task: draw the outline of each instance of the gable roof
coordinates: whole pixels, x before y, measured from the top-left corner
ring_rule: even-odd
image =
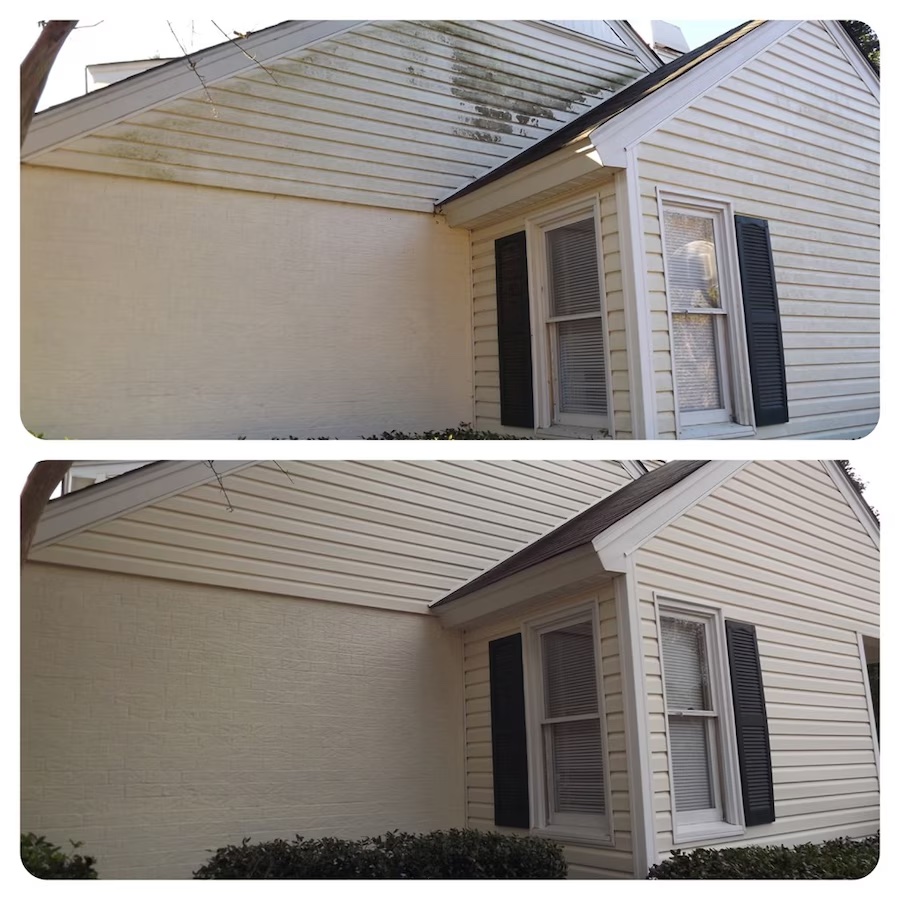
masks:
[[[676,461],[664,465],[626,485],[570,520],[443,598],[432,604],[432,608],[452,602],[533,566],[592,542],[596,537],[648,502],[654,499],[705,465],[707,461]]]

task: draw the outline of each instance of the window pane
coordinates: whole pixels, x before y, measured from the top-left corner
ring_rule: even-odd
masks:
[[[676,810],[680,812],[712,808],[714,804],[712,785],[710,774],[707,725],[705,719],[688,717],[669,717],[669,738],[673,757],[672,768],[674,782]]]
[[[607,404],[602,323],[600,318],[560,322],[556,325],[558,345],[559,412],[601,415],[607,414]]]
[[[599,718],[585,721],[560,723],[549,725],[552,757],[552,810],[556,812],[604,814],[605,810],[601,728]]]
[[[547,231],[547,248],[550,316],[562,316],[601,312],[599,278],[594,223],[593,218]]]
[[[715,251],[713,224],[712,219],[666,210],[664,214],[666,283],[670,306],[673,311],[695,308],[721,308]]]
[[[585,622],[542,634],[541,638],[544,678],[545,710],[548,718],[596,713],[598,709],[593,635],[591,623]]]
[[[720,409],[724,406],[721,389],[716,334],[716,323],[713,316],[701,314],[672,314],[676,378],[679,396],[679,408],[682,412]]]
[[[709,682],[704,625],[701,623],[661,616],[663,663],[668,710],[711,710],[709,691]]]

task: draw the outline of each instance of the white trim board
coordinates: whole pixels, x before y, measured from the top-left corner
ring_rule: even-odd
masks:
[[[154,68],[38,114],[34,118],[22,150],[22,161],[27,162],[68,142],[165,102],[171,101],[201,88],[200,77],[206,85],[211,85],[362,25],[365,21],[313,21],[289,21],[250,35],[239,43],[228,41]]]
[[[853,511],[871,538],[876,548],[880,550],[880,524],[874,516],[865,501],[860,497],[855,488],[850,482],[849,477],[838,463],[832,460],[821,461],[826,471]]]
[[[32,546],[32,551],[42,549],[102,522],[109,521],[132,511],[214,480],[257,464],[258,461],[214,461],[215,472],[206,461],[165,461],[156,463],[82,490],[74,492],[49,503],[39,523]]]

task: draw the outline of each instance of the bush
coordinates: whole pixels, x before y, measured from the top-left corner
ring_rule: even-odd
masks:
[[[440,430],[431,430],[415,433],[407,433],[396,430],[384,431],[379,434],[359,438],[366,440],[532,440],[528,437],[520,437],[515,435],[475,430],[469,423],[461,422],[457,427]],[[271,438],[275,440],[306,440],[311,438],[301,438],[291,435],[287,438]],[[334,440],[329,437],[318,437],[310,440]],[[245,440],[246,436],[240,436],[238,440]]]
[[[650,868],[648,879],[655,880],[682,879],[853,879],[865,877],[875,868],[879,857],[879,835],[860,840],[842,838],[819,844],[808,843],[792,847],[754,846],[714,850],[702,848],[689,852],[674,850],[672,857]]]
[[[96,861],[94,857],[76,854],[70,857],[63,853],[61,848],[48,842],[44,836],[37,836],[31,833],[21,835],[21,858],[24,866],[29,873],[40,879],[94,879],[98,877],[94,867]],[[70,842],[76,850],[81,843]]]
[[[542,839],[468,830],[453,829],[422,834],[391,832],[379,837],[350,840],[333,838],[305,839],[298,835],[290,842],[280,839],[254,844],[246,837],[241,844],[219,848],[205,865],[193,873],[196,879],[481,879],[565,878],[566,863],[560,846]]]

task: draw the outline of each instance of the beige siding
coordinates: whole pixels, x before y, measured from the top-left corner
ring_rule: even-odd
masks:
[[[423,612],[428,605],[631,480],[619,462],[379,462],[291,462],[263,463],[223,477],[224,494],[215,481],[95,526],[31,555],[39,561],[347,603]]]
[[[296,835],[360,837],[393,829],[426,830],[463,825],[461,640],[426,617],[31,563],[24,572],[22,615],[22,826],[68,848],[69,839],[84,841],[82,851],[97,856],[101,878],[186,878],[209,857],[208,850],[252,836],[256,840]]]
[[[22,418],[28,428],[51,438],[153,439],[315,436],[358,437],[395,428],[407,431],[449,427],[471,419],[471,349],[467,234],[451,231],[433,215],[27,167],[22,180]]]
[[[816,841],[844,835],[859,836],[879,828],[878,780],[856,631],[877,634],[879,597],[878,553],[870,538],[819,462],[755,462],[653,538],[638,554],[637,561],[655,789],[654,800],[659,851],[664,853],[673,847],[670,792],[660,658],[654,597],[703,601],[721,606],[726,616],[756,625],[769,723],[775,791],[776,822],[747,829],[743,837],[731,843]]]
[[[646,71],[626,48],[534,22],[383,21],[362,25],[308,49],[298,51],[204,87],[68,143],[37,158],[40,165],[402,209],[430,211],[433,205],[598,103]]]
[[[879,314],[879,105],[821,24],[808,22],[665,124],[641,144],[638,151],[649,296],[653,323],[659,436],[675,437],[672,373],[656,189],[661,186],[734,201],[735,213],[769,219],[783,329],[790,423],[759,429],[758,437],[858,437],[871,430],[878,418]]]
[[[614,848],[564,845],[569,866],[569,877],[629,877],[633,874],[631,853],[632,843],[618,632],[612,584],[606,584],[590,595],[600,600],[600,651],[604,695],[602,699],[606,720],[614,838]],[[467,629],[464,634],[465,701],[466,717],[466,817],[468,826],[485,830],[494,830],[493,805],[493,771],[490,714],[490,691],[488,645],[491,640],[520,631],[523,626],[521,613],[507,616],[488,625]],[[580,602],[578,597],[555,602],[528,610],[529,617],[552,613]],[[516,833],[518,829],[496,829]]]
[[[629,438],[631,434],[630,406],[625,345],[625,329],[614,181],[607,179],[595,188],[592,195],[583,194],[577,189],[546,203],[534,203],[517,211],[514,215],[471,232],[471,242],[474,352],[473,350],[475,411],[476,427],[487,430],[531,435],[531,431],[501,426],[494,243],[496,239],[525,229],[527,218],[579,197],[600,196],[600,230],[602,253],[601,261],[606,295],[615,432],[617,438]],[[607,176],[599,174],[590,176],[592,180]]]

